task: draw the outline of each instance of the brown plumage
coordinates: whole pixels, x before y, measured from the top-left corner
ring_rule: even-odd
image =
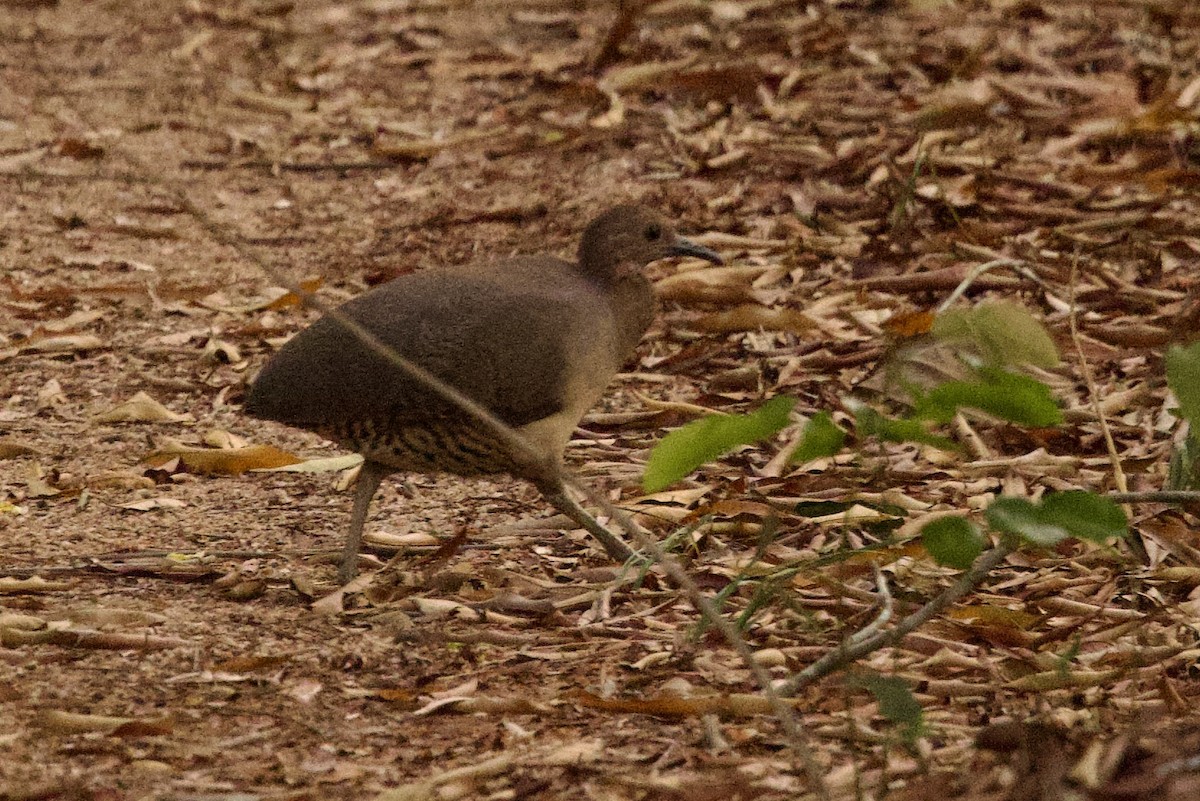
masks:
[[[583,234],[576,263],[541,254],[419,272],[398,278],[345,303],[340,309],[401,355],[434,374],[522,433],[543,460],[558,463],[574,428],[636,346],[654,316],[654,295],[642,268],[656,259],[688,254],[719,263],[716,253],[678,237],[657,214],[638,206],[616,206],[592,221]],[[383,475],[398,470],[468,475],[506,473],[535,481],[550,500],[574,517],[577,510],[559,485],[547,484],[542,470],[515,454],[473,417],[371,351],[334,320],[326,316],[292,338],[264,366],[251,388],[244,408],[249,414],[316,431],[362,454],[366,458],[357,489],[350,535],[339,575],[344,582],[354,575],[367,507]],[[584,526],[600,537],[613,557],[627,557],[628,547],[596,532],[594,521]]]

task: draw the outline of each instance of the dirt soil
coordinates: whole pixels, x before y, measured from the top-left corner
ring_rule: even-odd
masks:
[[[317,436],[248,418],[239,411],[248,379],[281,342],[313,319],[254,260],[336,302],[404,272],[531,250],[570,254],[582,225],[612,202],[642,200],[727,257],[729,268],[655,264],[664,314],[567,451],[569,466],[663,538],[693,522],[674,547],[706,593],[718,594],[773,677],[786,679],[877,618],[885,579],[902,616],[952,582],[913,536],[938,511],[977,515],[996,493],[1162,488],[1181,428],[1164,383],[1163,352],[1197,337],[1200,252],[1200,11],[1189,1],[1002,0],[626,2],[331,0],[0,0],[0,799],[387,799],[773,799],[815,797],[804,748],[834,798],[1195,798],[1198,600],[1200,549],[1193,513],[1155,502],[1130,506],[1136,538],[1109,548],[1075,542],[1013,554],[975,593],[904,640],[802,690],[795,701],[807,747],[762,706],[748,668],[656,571],[632,585],[580,531],[568,531],[527,484],[418,476],[389,480],[374,502],[367,586],[312,606],[335,589],[333,562],[350,514],[346,471],[308,461],[309,472],[260,471],[268,444],[305,461],[346,455]],[[803,418],[826,409],[848,427],[845,399],[854,387],[897,409],[877,380],[881,367],[978,264],[1003,260],[969,284],[960,307],[999,297],[1021,303],[1051,332],[1064,363],[1036,372],[1065,407],[1064,426],[1033,430],[970,417],[946,427],[961,452],[860,440],[835,459],[788,464],[799,429],[722,459],[651,499],[638,488],[648,448],[701,410],[744,411],[779,393],[793,396]],[[923,727],[907,736],[862,684],[871,672],[902,678],[923,708]],[[221,451],[205,464],[180,446]]]

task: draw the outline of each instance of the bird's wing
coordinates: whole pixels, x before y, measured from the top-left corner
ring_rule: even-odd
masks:
[[[572,370],[588,369],[589,340],[607,337],[612,324],[610,310],[577,278],[560,270],[558,259],[540,259],[534,264],[518,265],[543,271],[538,282],[514,280],[520,276],[502,272],[443,270],[407,275],[344,304],[342,310],[381,338],[384,343],[493,411],[504,422],[517,427],[555,415],[572,403]],[[462,416],[463,412],[367,348],[333,320],[324,317],[289,341],[261,372],[248,397],[247,410],[254,415],[302,426],[314,427],[358,419],[384,419],[411,423]]]

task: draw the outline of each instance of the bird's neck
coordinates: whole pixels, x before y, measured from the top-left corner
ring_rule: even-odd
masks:
[[[653,321],[656,303],[652,284],[640,270],[631,274],[620,275],[614,279],[611,285],[611,301],[623,358],[631,353]]]

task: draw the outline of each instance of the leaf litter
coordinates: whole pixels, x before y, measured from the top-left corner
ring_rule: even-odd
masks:
[[[757,697],[744,671],[657,577],[610,567],[576,538],[512,525],[540,514],[535,493],[516,483],[411,480],[388,489],[371,524],[399,554],[392,584],[339,591],[327,617],[306,608],[333,575],[321,560],[345,529],[349,505],[320,470],[344,471],[350,460],[314,436],[248,423],[236,410],[253,367],[310,316],[219,248],[148,186],[117,181],[117,149],[131,149],[186,182],[201,206],[236,220],[243,235],[335,300],[360,291],[367,277],[567,242],[592,211],[632,190],[678,215],[732,263],[722,272],[655,266],[666,310],[638,354],[644,369],[623,375],[567,456],[678,551],[782,679],[833,649],[878,614],[877,565],[904,615],[953,580],[912,539],[918,515],[980,512],[991,494],[1113,488],[1111,462],[1070,342],[1070,307],[1130,489],[1161,489],[1180,423],[1163,388],[1163,346],[1195,339],[1196,170],[1190,161],[1198,108],[1196,11],[1184,3],[810,3],[625,4],[542,19],[542,7],[479,8],[468,26],[448,5],[187,6],[188,36],[148,30],[109,76],[96,76],[74,43],[140,27],[135,9],[105,8],[87,26],[56,5],[36,12],[52,37],[35,45],[19,32],[33,11],[13,9],[9,91],[36,111],[1,131],[3,182],[22,191],[0,250],[0,419],[9,448],[0,462],[0,593],[7,611],[40,617],[48,598],[95,600],[166,616],[183,646],[135,663],[80,633],[4,647],[0,701],[16,732],[0,780],[68,792],[66,768],[82,769],[94,794],[119,786],[202,794],[214,786],[324,789],[399,797],[611,794],[680,797],[679,787],[732,787],[745,797],[799,797],[805,779],[777,755],[785,740],[770,716],[754,715],[679,720],[661,713],[682,678],[702,697]],[[1016,798],[1037,780],[1144,799],[1194,797],[1194,636],[1194,508],[1138,504],[1133,522],[1149,558],[1073,540],[1015,554],[970,598],[862,665],[904,681],[921,704],[929,733],[914,760],[871,694],[837,674],[797,699],[835,796],[883,785],[913,797]],[[975,417],[952,423],[962,454],[891,442],[791,467],[777,456],[792,437],[734,452],[650,499],[637,489],[648,448],[701,409],[739,414],[786,393],[804,418],[827,411],[844,426],[844,398],[870,383],[899,341],[928,333],[889,324],[935,310],[984,261],[1011,261],[971,282],[954,308],[963,316],[986,300],[1016,303],[1046,327],[1066,361],[1043,368],[1068,418],[1052,435]],[[161,425],[234,430],[242,445],[179,449],[168,496],[114,475],[138,469]],[[232,696],[213,681],[181,692],[166,678],[236,658],[287,652],[284,680]],[[134,751],[99,748],[66,730],[40,734],[33,689],[50,686],[61,713],[122,721]],[[151,551],[209,554],[232,584],[177,583]],[[382,712],[383,690],[432,699],[472,683],[480,690],[421,715]],[[451,582],[404,547],[451,541],[466,519],[467,535],[448,563],[468,578]],[[67,131],[44,101],[65,89],[99,129]],[[269,443],[304,462],[258,474],[235,452]],[[92,415],[140,392],[159,398],[115,425]],[[203,734],[155,727],[159,711],[199,716]],[[19,569],[102,565],[40,586]],[[1004,749],[979,734],[998,717],[1016,733]],[[170,88],[135,101],[106,80]],[[60,87],[35,64],[78,65]],[[738,771],[735,782],[706,773],[715,754]],[[212,76],[211,95],[164,64]],[[549,658],[514,636],[554,636]],[[753,381],[716,382],[752,365]],[[54,492],[28,492],[32,475]],[[327,758],[325,742],[354,757]]]

